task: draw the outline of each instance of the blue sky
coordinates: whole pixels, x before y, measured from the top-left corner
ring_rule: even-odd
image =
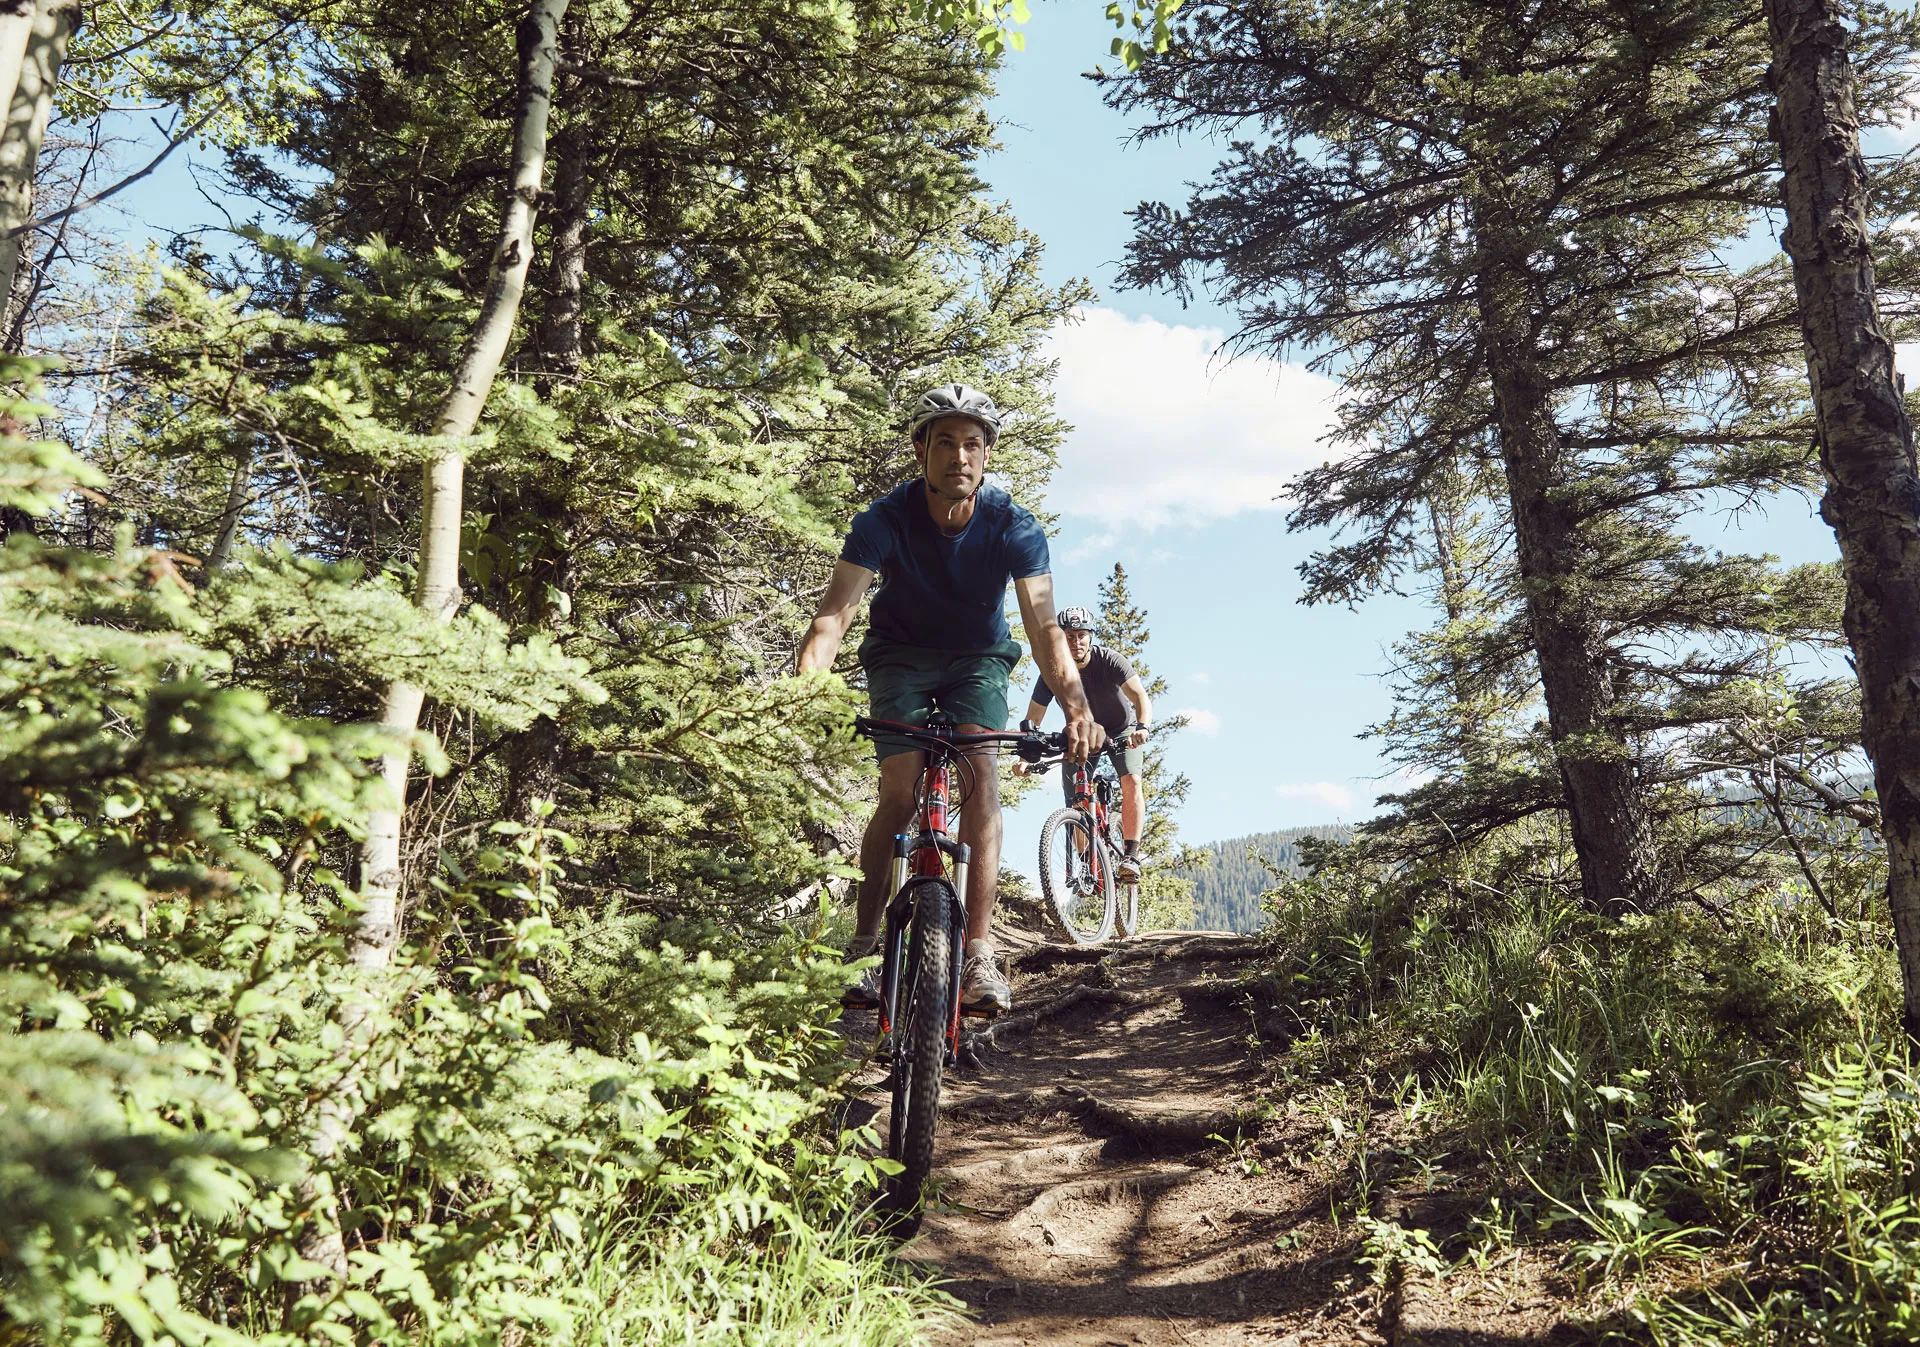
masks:
[[[1386,645],[1424,619],[1418,603],[1388,599],[1352,611],[1299,606],[1295,568],[1311,549],[1310,540],[1286,532],[1276,492],[1287,476],[1325,456],[1316,449],[1335,385],[1301,370],[1252,360],[1227,364],[1215,354],[1232,316],[1205,301],[1185,310],[1171,296],[1113,288],[1130,227],[1125,212],[1144,198],[1179,199],[1183,182],[1203,176],[1217,156],[1210,142],[1127,144],[1128,126],[1080,75],[1101,60],[1114,31],[1094,5],[1068,0],[1035,7],[1025,49],[1003,62],[994,108],[1004,148],[983,169],[991,188],[1046,245],[1047,279],[1089,278],[1101,293],[1100,309],[1058,338],[1060,408],[1075,426],[1047,504],[1062,517],[1053,553],[1059,603],[1095,603],[1095,585],[1120,562],[1151,622],[1150,665],[1172,685],[1157,715],[1183,710],[1199,713],[1170,749],[1170,762],[1194,783],[1181,823],[1187,840],[1206,841],[1272,828],[1363,816],[1388,768],[1356,732],[1387,713]],[[1007,862],[1031,870],[1027,844],[1057,796],[1050,783],[1009,817]]]
[[[1057,338],[1061,410],[1076,426],[1047,502],[1062,518],[1053,553],[1060,603],[1094,602],[1094,586],[1117,560],[1125,565],[1153,629],[1148,662],[1173,685],[1165,707],[1206,713],[1170,747],[1170,761],[1194,781],[1180,829],[1194,843],[1268,829],[1364,818],[1389,782],[1377,742],[1356,737],[1390,711],[1388,646],[1433,617],[1418,601],[1385,596],[1355,609],[1302,607],[1296,568],[1321,538],[1287,533],[1273,484],[1326,457],[1318,445],[1332,386],[1301,369],[1261,359],[1223,362],[1216,349],[1234,325],[1232,315],[1205,301],[1185,310],[1170,296],[1114,288],[1130,227],[1125,212],[1143,199],[1184,200],[1184,184],[1206,176],[1223,148],[1205,139],[1128,145],[1128,125],[1079,74],[1102,62],[1113,30],[1086,0],[1036,5],[1025,49],[1004,61],[995,106],[1004,149],[984,167],[989,185],[1047,245],[1046,278],[1088,277],[1100,291],[1100,310]],[[1692,530],[1713,546],[1773,552],[1791,561],[1834,558],[1834,538],[1807,505],[1781,502],[1767,516],[1700,516]],[[1049,789],[1023,803],[1008,821],[1008,862],[1030,870],[1029,842],[1056,795]]]
[[[1171,762],[1194,782],[1181,822],[1184,838],[1199,843],[1261,830],[1366,817],[1389,772],[1375,743],[1356,736],[1389,711],[1387,646],[1431,616],[1416,600],[1381,597],[1357,609],[1301,607],[1296,567],[1320,540],[1287,532],[1275,495],[1286,478],[1326,457],[1318,442],[1336,385],[1295,365],[1218,357],[1233,316],[1204,301],[1187,310],[1166,294],[1116,291],[1113,280],[1130,231],[1125,212],[1143,198],[1176,200],[1215,163],[1220,147],[1206,140],[1127,145],[1128,127],[1080,74],[1102,60],[1114,31],[1091,0],[1049,0],[1026,26],[1027,48],[1004,61],[994,107],[1003,147],[982,169],[991,191],[1047,243],[1046,274],[1054,282],[1085,276],[1100,290],[1101,304],[1055,338],[1061,411],[1079,428],[1066,446],[1047,505],[1062,517],[1053,555],[1060,603],[1094,603],[1096,584],[1120,561],[1152,623],[1151,664],[1172,686],[1158,714],[1187,709],[1197,720],[1171,747]],[[1793,501],[1758,519],[1700,518],[1695,531],[1722,547],[1772,551],[1794,561],[1835,556],[1831,534],[1807,508]],[[199,190],[185,150],[117,201],[133,232],[221,221],[222,209]],[[1032,841],[1055,795],[1050,782],[1010,818],[1008,860],[1030,870]],[[1023,709],[1031,664],[1011,700]]]

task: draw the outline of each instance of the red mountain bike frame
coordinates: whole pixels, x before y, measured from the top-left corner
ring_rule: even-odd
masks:
[[[886,915],[886,936],[892,953],[883,966],[881,1030],[888,1033],[898,1012],[898,970],[905,966],[909,929],[918,901],[948,901],[953,907],[951,929],[955,931],[950,982],[957,989],[964,960],[966,919],[965,896],[971,849],[949,833],[954,766],[949,753],[933,751],[921,776],[917,834],[895,834],[890,888],[892,896]],[[958,1052],[961,1011],[959,995],[954,996],[947,1033],[949,1057]],[[953,859],[953,875],[948,880],[945,857]]]
[[[960,980],[964,962],[967,916],[965,899],[971,848],[950,835],[956,763],[966,750],[988,744],[1012,746],[1028,762],[1060,749],[1057,738],[1027,732],[956,734],[947,721],[937,729],[859,718],[855,728],[872,738],[892,736],[906,741],[928,755],[918,783],[918,833],[894,835],[885,928],[879,1016],[881,1032],[890,1032],[899,1015],[900,971],[906,964],[906,947],[919,901],[943,901],[951,904],[952,964],[949,973],[952,1007],[946,1035],[949,1058],[957,1054],[961,1014]],[[950,879],[945,865],[948,858],[954,863]]]
[[[887,938],[894,951],[886,966],[898,973],[906,964],[906,941],[917,903],[946,902],[952,905],[952,970],[947,982],[956,990],[947,1024],[947,1059],[960,1052],[960,970],[966,961],[966,874],[973,859],[972,847],[948,834],[948,815],[952,810],[953,759],[944,752],[930,752],[920,779],[920,834],[895,833],[893,845],[893,902],[887,905]],[[888,1033],[899,1010],[899,977],[882,977],[880,1029]],[[948,882],[946,856],[952,856],[955,871]]]

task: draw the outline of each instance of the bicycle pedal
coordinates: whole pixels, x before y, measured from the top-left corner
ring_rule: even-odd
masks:
[[[962,1005],[961,1015],[962,1019],[995,1020],[1001,1012],[991,1005],[971,1006]]]

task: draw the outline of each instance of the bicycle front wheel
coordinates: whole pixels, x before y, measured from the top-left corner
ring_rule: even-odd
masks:
[[[894,1027],[894,1066],[889,1155],[905,1167],[890,1183],[887,1203],[895,1233],[907,1238],[919,1228],[923,1187],[931,1172],[946,1047],[945,1038],[951,1015],[954,900],[945,884],[925,884],[918,893],[897,1023]]]
[[[1139,882],[1116,884],[1116,927],[1119,935],[1124,939],[1130,939],[1139,933]]]
[[[1084,811],[1065,807],[1048,816],[1040,836],[1039,875],[1043,895],[1059,930],[1074,944],[1091,946],[1110,937],[1115,919],[1115,897],[1112,861],[1105,845]]]

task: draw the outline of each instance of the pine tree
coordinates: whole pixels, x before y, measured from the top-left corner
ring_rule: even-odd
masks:
[[[1193,881],[1177,872],[1193,862],[1189,850],[1179,844],[1176,814],[1192,788],[1185,774],[1172,774],[1166,762],[1166,744],[1188,721],[1156,709],[1156,724],[1146,747],[1142,784],[1148,814],[1139,850],[1143,861],[1140,922],[1143,929],[1183,929],[1191,926],[1194,918]],[[1099,584],[1097,622],[1102,643],[1129,661],[1151,699],[1163,699],[1169,687],[1165,679],[1152,673],[1144,657],[1150,638],[1146,612],[1134,603],[1124,565],[1116,562],[1110,575]]]
[[[1866,80],[1857,77],[1853,49],[1875,46],[1874,22],[1890,23],[1898,46],[1920,45],[1913,16],[1862,15],[1827,0],[1771,0],[1764,6],[1777,100],[1773,124],[1783,158],[1784,249],[1792,261],[1816,423],[1815,438],[1827,487],[1821,513],[1838,535],[1846,581],[1846,627],[1861,688],[1862,737],[1874,767],[1882,838],[1889,861],[1887,892],[1904,985],[1906,1032],[1920,1039],[1920,760],[1920,545],[1912,521],[1920,490],[1912,424],[1894,365],[1894,339],[1875,299],[1889,277],[1876,269],[1871,233],[1870,178],[1860,145],[1861,127],[1884,118],[1868,55]]]
[[[1773,198],[1763,34],[1756,15],[1710,3],[1618,5],[1561,0],[1525,12],[1419,3],[1390,12],[1344,0],[1218,4],[1182,11],[1185,40],[1111,90],[1115,103],[1155,114],[1148,135],[1231,127],[1242,139],[1184,209],[1140,207],[1127,281],[1185,291],[1200,276],[1241,313],[1243,347],[1311,346],[1347,365],[1338,460],[1299,479],[1293,523],[1353,531],[1305,567],[1309,599],[1346,601],[1393,583],[1411,560],[1428,499],[1445,472],[1498,483],[1500,528],[1512,536],[1511,617],[1487,629],[1472,658],[1499,662],[1484,675],[1537,687],[1546,727],[1529,760],[1486,778],[1484,792],[1451,791],[1447,824],[1464,834],[1553,808],[1566,810],[1587,903],[1614,914],[1666,900],[1657,829],[1693,808],[1680,745],[1714,725],[1714,693],[1762,670],[1772,640],[1825,639],[1823,610],[1792,607],[1805,588],[1781,582],[1765,558],[1718,555],[1690,540],[1677,523],[1708,499],[1811,489],[1804,398],[1781,374],[1797,343],[1791,295],[1775,262],[1735,273],[1719,257]]]

